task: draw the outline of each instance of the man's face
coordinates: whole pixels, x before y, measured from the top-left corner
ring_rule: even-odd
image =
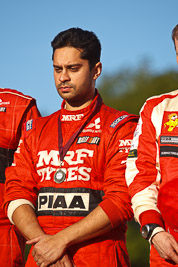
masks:
[[[177,65],[178,63],[178,39],[175,39],[175,43],[176,53]]]
[[[95,67],[90,71],[88,60],[81,59],[80,56],[81,51],[72,47],[64,47],[55,50],[53,59],[54,75],[55,84],[59,94],[62,98],[66,100],[67,108],[74,107],[79,107],[83,105],[92,99],[93,99],[95,92],[95,81],[99,75],[96,75],[96,71]]]

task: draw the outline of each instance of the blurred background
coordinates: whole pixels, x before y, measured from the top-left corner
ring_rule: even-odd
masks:
[[[146,98],[150,96],[170,91],[178,88],[178,80],[175,50],[171,37],[172,30],[178,22],[178,0],[155,0],[144,1],[140,0],[112,0],[108,1],[98,0],[83,1],[79,0],[74,1],[48,0],[32,0],[28,1],[20,0],[0,0],[0,87],[4,87],[16,89],[36,98],[39,109],[43,116],[49,115],[60,108],[61,100],[57,93],[53,80],[52,55],[51,42],[58,32],[74,27],[78,27],[95,32],[102,44],[102,55],[103,73],[97,82],[97,86],[106,104],[120,110],[126,110],[137,115]],[[128,223],[127,244],[131,260],[132,267],[148,267],[149,244],[141,238],[138,224],[133,221]]]

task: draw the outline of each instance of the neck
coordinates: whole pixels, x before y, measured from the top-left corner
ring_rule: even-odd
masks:
[[[93,100],[93,99],[90,100],[81,105],[71,105],[70,103],[66,102],[65,105],[65,109],[71,111],[75,111],[85,108],[90,105]]]
[[[79,101],[77,100],[75,101],[65,100],[65,109],[71,111],[75,111],[80,110],[84,108],[85,108],[91,104],[96,95],[96,92],[94,92],[92,96],[88,99],[83,99],[83,101]]]

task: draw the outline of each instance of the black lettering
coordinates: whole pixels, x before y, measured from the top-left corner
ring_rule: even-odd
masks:
[[[74,196],[74,197],[69,207],[69,210],[71,208],[72,209],[76,208],[85,209],[85,207],[81,196]]]
[[[48,204],[48,208],[52,208],[53,200],[53,195],[50,195],[49,198]]]
[[[39,209],[41,209],[41,206],[47,203],[47,196],[40,196],[39,199]]]
[[[58,196],[55,201],[53,208],[59,208],[57,207],[67,208],[67,203],[66,205],[65,197],[63,196]]]
[[[178,158],[178,147],[176,146],[161,146],[160,149],[160,157],[174,157]]]

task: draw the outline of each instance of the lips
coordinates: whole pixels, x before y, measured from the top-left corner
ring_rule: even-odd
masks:
[[[67,86],[63,87],[64,86],[58,88],[63,92],[67,92],[71,90],[71,87]]]

